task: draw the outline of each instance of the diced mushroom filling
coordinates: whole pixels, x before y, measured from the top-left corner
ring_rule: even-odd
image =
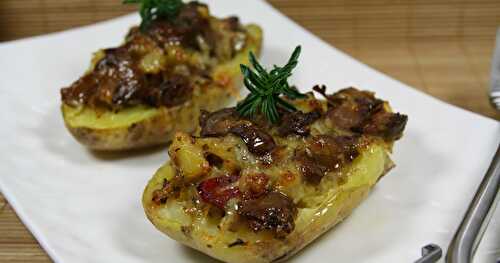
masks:
[[[116,48],[106,49],[96,54],[96,60],[91,70],[78,80],[68,87],[61,89],[62,100],[66,105],[73,106],[85,105],[90,107],[117,110],[127,107],[139,105],[145,105],[153,107],[171,107],[182,104],[191,98],[195,86],[202,86],[211,81],[210,72],[215,64],[231,59],[236,53],[242,49],[246,41],[246,33],[236,17],[217,19],[209,15],[207,6],[196,2],[190,2],[182,7],[177,17],[172,20],[155,20],[144,32],[137,27],[132,28],[128,34],[124,44]]]
[[[297,215],[298,211],[296,206],[290,198],[283,194],[278,192],[271,192],[261,197],[241,202],[238,213],[246,219],[251,229],[255,231],[268,230],[273,231],[277,238],[282,238],[289,234],[294,230],[295,226],[294,220]]]
[[[314,111],[306,113],[298,111],[284,115],[281,125],[278,127],[278,131],[281,136],[285,136],[293,134],[304,136],[306,136],[310,134],[309,125],[311,124],[321,117],[321,112],[317,111]]]
[[[250,120],[241,118],[233,107],[228,109],[224,109],[210,114],[204,112],[200,118],[201,132],[201,136],[206,137],[221,137],[230,133],[239,136],[244,142],[250,152],[258,156],[262,156],[271,152],[276,146],[272,136]]]
[[[306,143],[305,149],[297,151],[295,156],[300,165],[300,170],[306,181],[315,184],[319,184],[322,178],[329,172],[341,169],[342,167],[351,162],[359,155],[358,150],[358,137],[354,136],[340,136],[320,135],[308,139]]]
[[[388,111],[386,103],[374,97],[373,93],[365,91],[361,91],[354,88],[350,88],[344,89],[332,95],[327,95],[324,93],[326,88],[324,87],[315,86],[313,89],[323,94],[327,98],[328,104],[328,112],[326,113],[330,123],[337,128],[342,130],[359,134],[366,134],[382,138],[387,141],[396,140],[400,138],[407,122],[407,116],[401,114]]]

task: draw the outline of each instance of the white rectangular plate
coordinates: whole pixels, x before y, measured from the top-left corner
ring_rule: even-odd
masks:
[[[130,26],[140,21],[137,15],[132,15],[75,30],[8,43],[0,44],[0,135],[1,141],[0,189],[25,223],[55,262],[210,262],[209,258],[193,250],[183,247],[154,229],[144,215],[140,200],[143,188],[154,172],[168,157],[165,149],[130,156],[93,154],[78,144],[65,130],[59,109],[60,102],[59,89],[70,84],[84,72],[90,61],[90,54],[98,49],[119,44]],[[323,236],[294,258],[292,262],[413,262],[419,255],[421,247],[431,242],[446,247],[478,185],[487,168],[500,139],[500,123],[446,104],[419,92],[370,68],[326,44],[279,13],[263,1],[214,0],[209,2],[214,14],[221,16],[236,14],[245,22],[257,22],[265,28],[265,38],[262,59],[266,65],[284,62],[297,44],[303,45],[303,53],[293,81],[303,91],[308,90],[315,84],[326,84],[332,91],[349,86],[375,91],[379,97],[389,100],[395,110],[410,115],[404,138],[396,144],[394,157],[397,167],[379,183],[367,200],[343,223]],[[500,213],[497,212],[476,256],[478,262],[491,262],[500,255]]]

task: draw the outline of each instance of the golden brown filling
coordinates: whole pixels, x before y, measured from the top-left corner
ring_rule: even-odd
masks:
[[[178,105],[190,99],[194,88],[211,82],[210,71],[216,64],[233,58],[236,53],[244,47],[247,34],[235,16],[224,19],[217,19],[209,15],[208,6],[195,2],[191,2],[183,6],[174,20],[155,20],[144,32],[137,27],[132,28],[126,38],[125,43],[118,47],[106,49],[96,55],[96,60],[91,70],[69,87],[61,89],[61,95],[64,103],[71,106],[85,105],[93,107],[117,110],[124,107],[142,104],[157,107],[161,106],[170,107]]]
[[[284,186],[298,182],[313,188],[320,188],[326,175],[340,170],[353,162],[369,143],[376,141],[390,144],[401,136],[407,121],[407,117],[390,111],[387,103],[374,97],[372,93],[351,88],[345,89],[331,95],[326,94],[324,86],[313,88],[326,97],[327,101],[315,99],[312,93],[307,94],[307,99],[288,100],[301,110],[291,111],[280,110],[280,122],[273,124],[257,113],[254,117],[241,117],[233,107],[210,113],[205,111],[200,118],[200,128],[199,137],[188,137],[190,141],[183,145],[201,145],[202,155],[206,162],[200,170],[202,174],[185,178],[178,169],[175,177],[169,181],[165,181],[162,188],[155,191],[153,195],[153,202],[159,205],[165,204],[170,198],[193,204],[194,210],[186,207],[186,211],[196,211],[215,218],[222,218],[229,214],[236,214],[237,220],[234,226],[246,225],[249,230],[256,232],[263,231],[270,232],[275,238],[283,238],[294,230],[298,209],[302,205],[283,192]],[[174,167],[179,165],[176,154],[182,148],[174,145],[170,150]]]

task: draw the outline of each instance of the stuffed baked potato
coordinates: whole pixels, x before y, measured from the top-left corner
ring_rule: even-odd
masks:
[[[325,96],[327,100],[319,100],[311,93],[300,99],[284,99],[295,107],[297,111],[280,111],[281,120],[273,124],[260,114],[244,117],[233,107],[210,113],[204,111],[200,118],[200,128],[195,137],[185,133],[176,133],[169,149],[170,161],[160,168],[149,182],[144,192],[142,200],[146,215],[157,228],[175,240],[225,262],[251,263],[283,261],[311,242],[317,237],[344,219],[366,196],[379,179],[393,167],[393,163],[389,157],[394,141],[401,137],[408,118],[398,113],[392,113],[388,103],[374,97],[373,93],[350,88],[342,90],[332,95],[326,95],[324,87],[315,86],[315,90]]]
[[[176,17],[171,19],[159,19],[149,22],[148,27],[132,27],[123,44],[116,48],[104,49],[94,54],[90,68],[84,76],[70,86],[61,90],[62,102],[61,110],[66,127],[77,140],[89,148],[97,150],[124,150],[159,144],[170,141],[174,131],[193,132],[200,109],[213,110],[221,108],[237,94],[241,80],[238,65],[247,63],[247,54],[251,51],[259,53],[263,34],[257,25],[242,26],[236,17],[221,19],[211,16],[206,5],[195,2],[181,5]]]

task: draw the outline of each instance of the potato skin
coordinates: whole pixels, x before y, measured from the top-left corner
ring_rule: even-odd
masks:
[[[191,232],[188,236],[182,226],[174,222],[167,222],[159,217],[156,210],[146,207],[149,205],[147,200],[143,200],[149,220],[155,225],[157,229],[164,233],[173,239],[183,244],[224,262],[239,263],[256,263],[283,262],[295,254],[310,243],[319,236],[333,227],[347,217],[352,211],[356,207],[363,201],[372,187],[366,186],[342,192],[338,196],[339,199],[349,199],[349,202],[335,204],[334,206],[338,206],[338,210],[331,209],[318,220],[314,221],[308,226],[306,231],[300,232],[296,231],[288,236],[283,240],[268,240],[258,244],[252,244],[243,246],[227,247],[212,245],[210,247],[204,242],[207,238],[203,233]]]
[[[61,110],[65,125],[75,139],[92,150],[107,151],[116,151],[140,148],[166,143],[170,141],[175,131],[193,132],[197,126],[200,109],[212,111],[227,105],[237,94],[241,81],[241,76],[238,65],[248,63],[248,52],[260,53],[262,41],[262,30],[257,25],[249,25],[245,27],[248,33],[247,46],[230,61],[215,67],[212,74],[214,82],[207,87],[198,87],[192,99],[180,105],[168,108],[164,107],[152,108],[137,107],[136,111],[148,110],[147,116],[137,120],[114,123],[112,116],[106,125],[96,125],[95,122],[99,122],[100,112],[96,112],[92,109],[84,106],[80,108],[74,108],[62,103]],[[127,117],[128,112],[120,112],[116,113],[106,112],[107,115],[115,115],[119,118]],[[78,117],[82,111],[88,113],[86,118]]]
[[[232,86],[226,88],[214,87],[207,89],[205,96],[215,99],[204,99],[200,96],[196,96],[182,105],[170,108],[161,107],[155,110],[153,115],[139,121],[125,124],[121,126],[108,128],[98,128],[73,126],[67,117],[69,111],[75,110],[66,105],[62,105],[62,112],[66,127],[74,137],[81,143],[91,149],[102,151],[111,151],[126,150],[156,145],[166,143],[170,141],[175,131],[193,132],[197,124],[197,120],[199,117],[200,109],[213,110],[219,107],[226,104],[231,100],[232,94],[236,89]]]
[[[164,179],[171,179],[178,167],[169,162],[159,169],[146,187],[142,200],[146,215],[155,227],[175,240],[225,262],[248,263],[282,262],[289,258],[322,234],[327,231],[347,217],[358,204],[362,202],[379,178],[392,168],[393,164],[389,157],[386,145],[375,145],[363,152],[364,157],[357,161],[349,169],[353,180],[340,187],[333,194],[329,192],[324,194],[321,204],[317,207],[300,209],[299,215],[296,221],[296,227],[294,231],[283,239],[278,239],[267,236],[260,236],[242,246],[227,247],[229,243],[240,235],[222,230],[215,232],[200,225],[185,225],[185,220],[177,213],[167,212],[163,209],[175,209],[175,203],[168,203],[164,206],[156,204],[152,201],[153,192],[159,188]],[[369,171],[364,173],[354,171]]]

